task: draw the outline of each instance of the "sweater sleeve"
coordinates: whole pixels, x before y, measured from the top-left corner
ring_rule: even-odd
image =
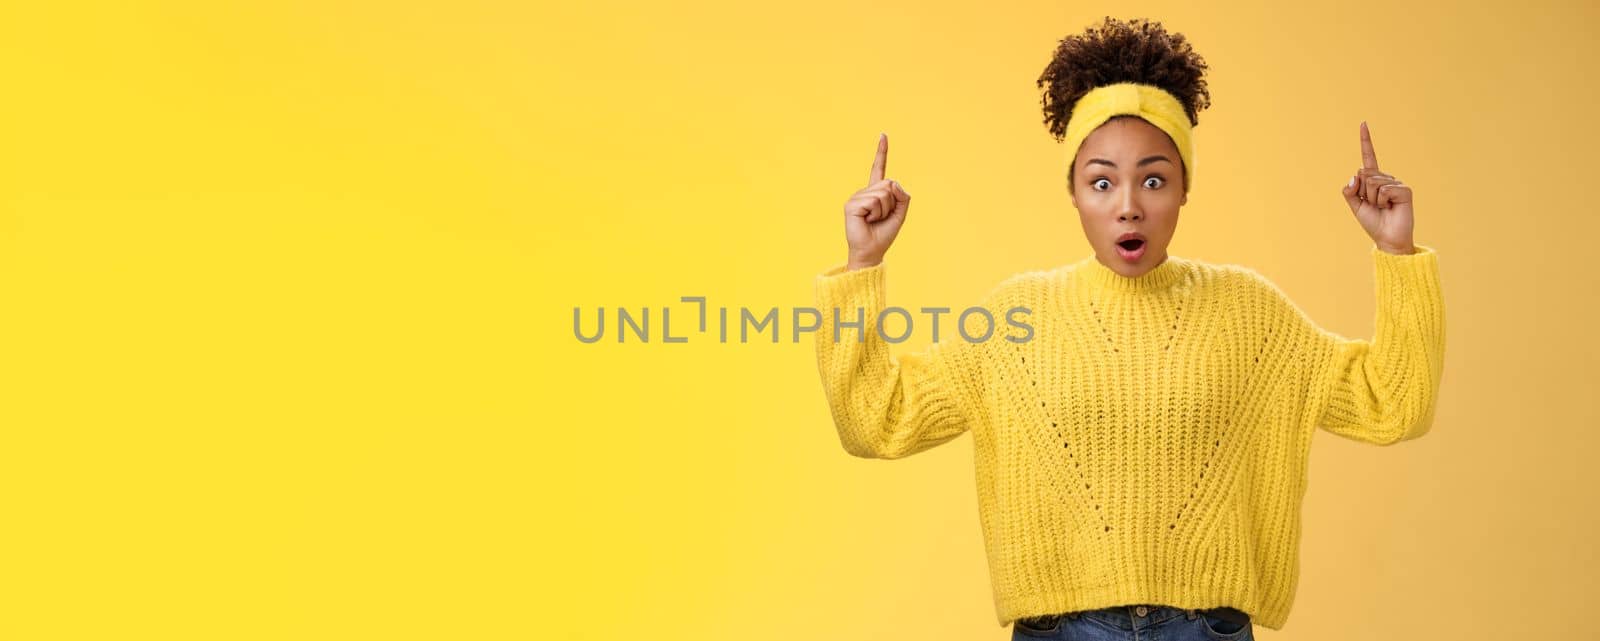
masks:
[[[885,265],[881,264],[851,271],[841,264],[821,273],[816,280],[816,300],[822,323],[815,335],[817,364],[829,406],[842,445],[849,454],[865,458],[899,459],[952,440],[970,428],[969,420],[951,383],[949,352],[969,347],[959,338],[946,342],[936,342],[924,350],[892,357],[889,343],[878,330],[879,313],[885,309]],[[896,321],[890,321],[895,333],[905,334]],[[955,334],[953,323],[944,333]]]
[[[1436,253],[1432,247],[1416,245],[1416,253],[1397,256],[1372,247],[1377,295],[1373,340],[1350,339],[1317,327],[1312,398],[1316,400],[1319,427],[1344,437],[1381,446],[1421,437],[1431,429],[1443,370],[1445,338],[1445,312]]]

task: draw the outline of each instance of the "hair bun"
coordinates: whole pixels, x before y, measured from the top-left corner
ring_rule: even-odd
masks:
[[[1074,107],[1081,97],[1097,87],[1123,82],[1147,84],[1166,90],[1179,100],[1192,126],[1198,125],[1198,112],[1210,106],[1210,97],[1204,77],[1207,66],[1182,33],[1170,33],[1158,22],[1137,18],[1126,22],[1107,16],[1101,24],[1091,26],[1083,33],[1066,37],[1059,42],[1052,59],[1038,79],[1046,127],[1056,140],[1062,140]]]

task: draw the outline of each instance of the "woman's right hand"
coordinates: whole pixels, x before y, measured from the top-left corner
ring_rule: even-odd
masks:
[[[847,268],[854,270],[879,264],[901,228],[909,207],[910,196],[897,181],[884,178],[888,146],[886,134],[880,134],[876,154],[867,186],[853,194],[844,206],[846,234],[849,252]]]

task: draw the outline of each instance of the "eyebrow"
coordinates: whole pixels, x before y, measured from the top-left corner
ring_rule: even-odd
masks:
[[[1172,161],[1164,155],[1155,155],[1144,158],[1137,163],[1137,166],[1141,167],[1148,164],[1159,161],[1165,161],[1171,163]],[[1087,161],[1086,165],[1101,164],[1116,168],[1115,164],[1108,160],[1099,158],[1092,158]]]

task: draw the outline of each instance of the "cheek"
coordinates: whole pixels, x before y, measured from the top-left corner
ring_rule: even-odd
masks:
[[[1100,213],[1085,210],[1080,217],[1083,231],[1092,244],[1097,244],[1116,233],[1120,229],[1113,218]]]
[[[1184,200],[1184,194],[1179,190],[1171,190],[1146,202],[1151,214],[1167,219],[1177,217]]]

